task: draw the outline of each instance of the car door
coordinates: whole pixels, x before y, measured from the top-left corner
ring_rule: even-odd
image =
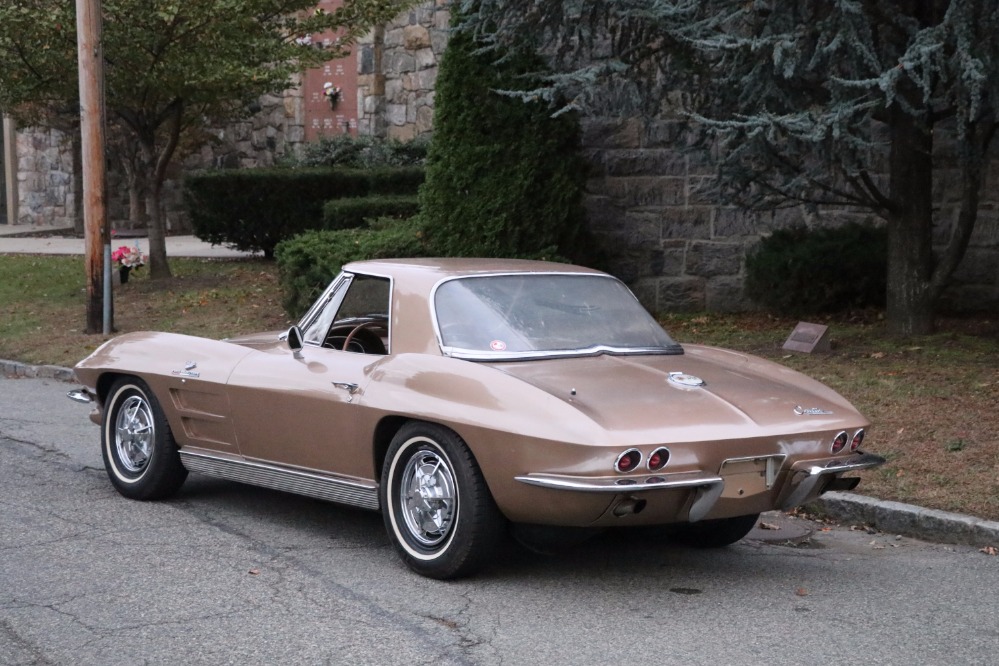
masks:
[[[305,469],[363,478],[374,478],[370,450],[372,436],[361,413],[365,408],[365,393],[373,372],[387,357],[390,337],[388,325],[391,285],[387,278],[348,275],[324,294],[325,303],[317,304],[303,322],[304,348],[297,354],[284,344],[248,357],[236,367],[229,380],[230,403],[240,452],[248,460],[263,461]]]

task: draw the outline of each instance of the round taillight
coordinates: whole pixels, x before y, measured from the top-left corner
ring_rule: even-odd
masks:
[[[854,434],[851,445],[850,450],[856,452],[861,445],[864,439],[865,435],[865,431],[861,429]]]
[[[835,438],[832,445],[831,453],[837,453],[841,451],[847,444],[848,436],[845,431],[839,433]]]
[[[670,457],[669,449],[662,447],[655,450],[649,457],[647,464],[648,470],[655,471],[662,469],[668,461]]]
[[[615,470],[622,473],[632,471],[638,467],[642,459],[641,453],[636,449],[629,449],[620,455],[615,462]]]

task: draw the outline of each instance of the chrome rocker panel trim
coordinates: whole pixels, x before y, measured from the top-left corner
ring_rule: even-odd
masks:
[[[649,474],[622,479],[621,477],[583,477],[536,473],[515,477],[516,481],[551,489],[590,492],[621,493],[631,494],[644,491],[689,489],[694,491],[688,517],[688,522],[697,522],[707,515],[724,490],[724,480],[719,476],[698,471],[660,474]]]
[[[792,466],[791,473],[794,477],[805,475],[803,479],[796,485],[790,495],[781,504],[781,510],[788,510],[801,504],[814,495],[820,483],[826,477],[852,471],[856,471],[880,466],[886,462],[885,458],[873,454],[857,453],[847,458],[838,458],[825,461],[800,461]]]
[[[190,471],[229,480],[372,510],[380,509],[377,485],[329,477],[252,461],[234,460],[181,449],[179,453],[182,464]]]

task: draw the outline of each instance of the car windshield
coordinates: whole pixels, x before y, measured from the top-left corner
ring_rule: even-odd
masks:
[[[628,289],[618,280],[605,275],[535,273],[466,277],[443,282],[436,290],[434,304],[441,341],[446,354],[461,358],[502,359],[598,353],[640,353],[681,354],[682,350],[644,309]]]

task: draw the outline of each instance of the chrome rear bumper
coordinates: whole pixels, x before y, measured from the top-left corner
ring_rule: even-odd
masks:
[[[693,493],[687,520],[695,522],[707,516],[724,491],[726,481],[722,476],[701,471],[649,474],[626,477],[591,477],[538,473],[532,473],[514,477],[518,482],[550,489],[588,492],[633,494],[659,490],[687,490]],[[826,459],[798,461],[787,470],[784,483],[786,497],[778,508],[785,510],[795,507],[819,494],[826,486],[822,485],[832,475],[872,468],[884,464],[885,459],[877,455],[858,452],[849,456]],[[778,471],[771,472],[768,465],[766,489],[772,488]],[[752,460],[757,458],[733,458],[725,463]],[[760,456],[761,461],[775,456]]]
[[[848,457],[817,461],[802,461],[792,465],[790,472],[793,490],[781,504],[781,510],[787,510],[799,505],[816,495],[821,482],[828,476],[867,469],[879,466],[887,462],[884,458],[873,454],[863,453],[857,453]]]

